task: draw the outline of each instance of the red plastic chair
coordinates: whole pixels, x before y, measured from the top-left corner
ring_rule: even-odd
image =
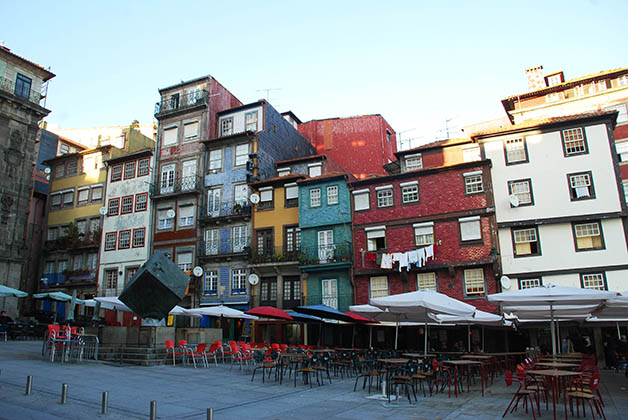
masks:
[[[165,343],[167,355],[172,354],[173,366],[177,365],[176,364],[176,356],[185,356],[185,352],[180,346],[178,350],[175,346],[174,340],[165,340]]]
[[[214,342],[214,343],[210,345],[209,349],[206,352],[207,358],[212,357],[214,360],[216,367],[217,365],[217,353],[222,353],[222,344],[219,342]]]
[[[196,368],[196,359],[200,359],[203,361],[204,367],[208,367],[207,357],[206,353],[206,349],[207,343],[200,343],[195,349],[191,347],[187,347],[186,357],[191,357],[193,364],[194,368]]]
[[[238,344],[233,343],[231,346],[231,357],[232,361],[230,371],[234,363],[240,363],[240,370],[242,370],[244,364],[248,364],[253,358],[253,356],[247,353],[244,353],[241,348]]]

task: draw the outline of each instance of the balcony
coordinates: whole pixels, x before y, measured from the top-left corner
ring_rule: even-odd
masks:
[[[56,251],[82,251],[91,248],[98,248],[100,245],[101,233],[100,230],[84,233],[77,233],[72,235],[64,236],[51,240],[46,240],[44,243],[43,252],[48,253]]]
[[[251,206],[247,203],[222,203],[219,208],[210,210],[207,206],[201,206],[199,209],[199,214],[198,218],[199,222],[218,221],[224,218],[228,219],[239,218],[246,218],[251,216]]]
[[[301,249],[288,250],[283,247],[268,247],[263,249],[253,249],[251,253],[251,264],[284,263],[296,263],[307,260],[306,255]]]
[[[41,281],[41,289],[46,288],[60,286],[64,285],[65,281],[65,273],[43,273]]]
[[[305,254],[303,258],[300,262],[301,266],[315,266],[327,264],[333,264],[342,266],[351,264],[352,256],[351,246],[348,244],[343,245],[326,245],[302,250]]]
[[[41,93],[35,91],[31,88],[16,89],[15,82],[0,76],[0,90],[4,91],[25,99],[29,101],[38,105],[40,101],[43,97]]]
[[[88,269],[81,270],[69,270],[64,272],[66,280],[66,286],[70,285],[89,284],[94,284],[96,281],[96,273],[91,271]]]
[[[250,238],[246,238],[246,239],[235,244],[234,244],[232,239],[226,243],[217,240],[215,241],[202,241],[199,243],[199,247],[197,255],[201,258],[228,259],[234,257],[248,257],[250,250]]]
[[[199,106],[206,106],[209,99],[209,93],[205,90],[197,90],[183,95],[176,93],[163,98],[165,100],[155,103],[155,117],[158,118],[180,111],[187,110]]]
[[[200,177],[196,175],[191,176],[179,177],[172,179],[167,182],[162,182],[158,185],[152,185],[150,190],[152,198],[158,198],[171,197],[179,194],[200,193],[202,185]]]

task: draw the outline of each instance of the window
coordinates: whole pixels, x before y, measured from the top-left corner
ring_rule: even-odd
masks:
[[[89,192],[90,192],[89,188],[78,189],[78,193],[77,200],[78,204],[84,204],[88,202],[89,198]]]
[[[102,198],[103,191],[103,187],[101,186],[91,187],[91,196],[92,194],[91,200],[94,201],[100,201]]]
[[[173,227],[175,214],[174,210],[170,209],[158,210],[158,229],[161,230],[170,229]]]
[[[53,207],[57,207],[61,205],[62,194],[58,193],[56,194],[51,194],[51,206]]]
[[[587,223],[574,223],[573,228],[575,239],[576,251],[591,250],[604,249],[604,242],[600,222],[589,222]]]
[[[274,252],[273,243],[273,229],[256,229],[257,249],[257,253],[260,255],[270,255]]]
[[[245,248],[248,244],[248,229],[246,225],[240,226],[234,226],[232,229],[232,238],[233,242],[232,247],[233,252],[236,253],[243,252]]]
[[[181,270],[186,271],[190,271],[192,268],[193,253],[190,251],[183,251],[181,252],[177,252],[177,265]]]
[[[108,207],[107,215],[109,216],[113,216],[118,215],[119,211],[119,207],[120,199],[118,198],[113,198],[109,200]]]
[[[179,206],[179,227],[186,227],[194,225],[194,221],[195,205],[189,205],[187,206]]]
[[[253,112],[249,112],[245,113],[245,130],[248,131],[257,131],[258,127],[258,112],[256,111],[251,111]]]
[[[119,232],[118,247],[118,249],[126,249],[130,248],[131,240],[131,230],[125,230]]]
[[[463,271],[464,276],[465,290],[467,296],[471,296],[484,295],[485,291],[483,270],[481,267],[476,269],[467,269]]]
[[[117,236],[117,232],[110,232],[112,233],[107,233],[105,236],[105,251],[115,250],[116,248]]]
[[[136,212],[140,211],[144,211],[147,209],[147,205],[148,193],[140,193],[135,196],[135,210]]]
[[[212,217],[216,217],[220,215],[221,197],[221,188],[213,188],[208,191],[207,215]]]
[[[505,150],[506,164],[523,163],[528,162],[527,150],[526,147],[525,138],[518,138],[514,139],[510,139],[505,141]]]
[[[285,251],[288,253],[299,251],[301,247],[301,229],[297,226],[290,226],[285,228],[285,238],[284,242],[285,246]]]
[[[181,167],[181,191],[188,191],[196,189],[197,177],[197,162],[198,161],[194,160],[183,161]]]
[[[334,309],[338,309],[338,296],[337,279],[321,279],[322,301],[323,305],[329,306]]]
[[[433,222],[428,222],[422,223],[413,224],[415,240],[415,245],[420,247],[429,245],[434,244],[434,233],[433,235],[434,226]]]
[[[461,241],[477,241],[482,239],[480,217],[478,216],[474,216],[472,217],[458,218],[460,229],[460,237]]]
[[[125,163],[124,168],[124,179],[131,179],[135,177],[136,167],[136,161],[131,161],[133,162],[129,162]]]
[[[222,149],[218,149],[214,150],[211,150],[209,154],[209,170],[212,171],[218,171],[222,170]]]
[[[628,122],[628,112],[627,107],[625,103],[621,103],[623,104],[619,104],[604,108],[604,111],[618,111],[618,115],[616,121],[618,124]]]
[[[78,164],[79,163],[75,160],[68,162],[67,165],[66,175],[69,176],[73,176],[77,174]]]
[[[249,145],[247,144],[243,144],[235,146],[235,155],[234,166],[244,166],[248,160],[249,149]]]
[[[277,278],[273,276],[274,277],[262,277],[260,284],[261,288],[260,292],[260,299],[263,305],[267,305],[272,306],[276,305],[277,295]]]
[[[483,190],[483,185],[482,171],[475,171],[473,172],[463,173],[463,175],[465,186],[465,194],[473,194],[485,191]]]
[[[109,290],[117,290],[117,269],[114,269],[110,270],[105,270],[105,281],[104,279],[106,289]]]
[[[518,206],[533,205],[533,198],[530,178],[525,180],[508,181],[509,194],[516,196],[518,200]],[[511,207],[516,207],[511,204]]]
[[[387,128],[386,133],[386,139],[389,144],[391,143],[391,138],[392,134]]]
[[[617,86],[628,86],[628,75],[624,74],[624,75],[618,78],[617,81]]]
[[[607,290],[606,280],[604,273],[593,273],[589,274],[581,274],[581,284],[582,288],[600,290]]]
[[[310,207],[319,207],[321,204],[321,192],[320,188],[316,188],[314,189],[310,189],[309,193],[310,197]]]
[[[369,202],[370,202],[369,189],[364,189],[362,190],[358,190],[352,192],[354,199],[354,211],[366,210],[370,208]]]
[[[234,204],[240,205],[242,207],[248,205],[248,201],[249,189],[247,184],[238,184],[234,186]]]
[[[55,178],[59,178],[65,176],[65,166],[64,164],[60,164],[60,165],[55,166]]]
[[[583,154],[588,153],[588,149],[584,132],[582,128],[574,128],[561,131],[562,133],[564,153],[566,157],[574,155]]]
[[[518,279],[519,285],[519,289],[526,289],[535,287],[539,287],[542,285],[541,278],[531,278],[521,279],[522,278]]]
[[[68,268],[68,260],[60,260],[58,263],[58,272],[62,273],[66,271]]]
[[[52,241],[57,239],[58,235],[58,228],[54,227],[50,228],[48,228],[47,239],[48,241]]]
[[[177,140],[178,134],[178,129],[175,125],[175,127],[169,127],[164,129],[163,136],[163,145],[167,147],[167,146],[171,146],[176,144],[178,139]]]
[[[412,181],[400,184],[401,190],[402,202],[403,204],[415,202],[419,202],[419,196],[418,181]]]
[[[287,168],[283,168],[277,169],[277,176],[279,176],[279,177],[288,175],[291,173],[291,169],[289,167]]]
[[[273,199],[273,187],[265,187],[259,189],[260,195],[260,202],[258,206],[258,210],[265,210],[274,208]]]
[[[301,281],[299,276],[284,276],[283,287],[283,303],[285,308],[288,307],[288,308],[296,306],[300,304],[301,300]]]
[[[179,106],[180,99],[180,95],[179,93],[175,93],[169,97],[169,108],[167,109],[177,109]]]
[[[407,155],[405,159],[405,167],[406,171],[410,171],[423,168],[422,167],[422,155],[420,154],[414,154],[410,155]]]
[[[184,123],[184,129],[183,131],[184,141],[189,141],[198,138],[199,130],[199,122],[197,121],[193,121],[195,122]]]
[[[463,160],[465,162],[477,161],[481,160],[481,154],[480,147],[477,145],[472,145],[470,146],[462,146]]]
[[[232,270],[232,294],[246,294],[246,269],[242,268]]]
[[[432,290],[437,291],[436,273],[432,272],[427,273],[417,273],[417,290]]]
[[[78,220],[76,223],[77,232],[80,234],[85,234],[87,229],[87,220]]]
[[[138,165],[137,176],[144,176],[149,174],[150,162],[148,158],[147,159],[143,159],[139,160]]]
[[[98,218],[94,218],[90,220],[90,232],[96,232],[100,230],[100,219]]]
[[[330,205],[337,204],[338,202],[338,186],[328,186],[327,189],[327,204]]]
[[[46,261],[44,271],[45,274],[55,273],[56,266],[55,261]]]
[[[318,255],[320,263],[327,263],[333,259],[335,246],[334,243],[333,230],[318,231]]]
[[[370,277],[369,281],[370,285],[370,298],[374,298],[379,297],[388,296],[388,281],[387,276],[377,276],[373,277]]]
[[[385,230],[385,226],[379,226],[375,227],[365,228],[366,235],[367,239],[367,251],[374,251],[386,249]]]
[[[14,94],[18,96],[25,99],[30,99],[30,92],[32,83],[32,79],[21,74],[17,72],[16,78]]]
[[[121,165],[116,165],[112,167],[111,178],[111,182],[120,181],[122,178],[122,172],[123,166]]]
[[[204,274],[204,295],[217,295],[218,277],[218,270],[206,270]]]
[[[625,200],[628,204],[628,181],[623,181],[622,183],[625,199]]]
[[[285,208],[294,207],[298,207],[298,187],[296,183],[284,184],[285,192]]]
[[[176,164],[170,164],[162,166],[161,171],[161,176],[160,193],[163,194],[170,193],[174,192],[175,172]]]
[[[205,232],[205,255],[214,255],[218,254],[219,244],[219,229],[207,229]]]
[[[393,206],[394,202],[393,201],[393,192],[392,185],[388,186],[376,187],[377,197],[377,208],[388,207]]]
[[[133,246],[134,248],[139,247],[144,247],[145,243],[145,228],[139,228],[133,230]]]
[[[585,173],[569,174],[567,175],[569,184],[569,188],[571,201],[590,199],[595,198],[595,192],[592,180],[592,172],[583,172]]]
[[[308,176],[312,178],[317,177],[322,175],[322,163],[316,163],[312,164],[308,164]]]
[[[532,227],[528,227],[513,229],[511,230],[514,247],[514,257],[537,255],[541,255],[538,237],[538,231],[536,226]]]
[[[121,214],[127,214],[132,213],[133,209],[133,206],[134,196],[130,195],[132,196],[126,196],[122,197],[121,206]]]
[[[221,132],[221,136],[227,136],[232,134],[233,132],[233,119],[234,118],[230,117],[229,118],[225,118],[221,120],[220,125]]]
[[[74,201],[74,191],[67,191],[63,193],[63,205],[66,206],[72,206]]]
[[[138,271],[139,267],[127,267],[125,270],[125,280],[124,287],[126,287],[130,282]]]

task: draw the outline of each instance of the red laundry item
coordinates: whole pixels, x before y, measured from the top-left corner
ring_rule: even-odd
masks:
[[[365,260],[371,262],[375,262],[376,260],[376,254],[372,252],[367,252],[365,255]]]

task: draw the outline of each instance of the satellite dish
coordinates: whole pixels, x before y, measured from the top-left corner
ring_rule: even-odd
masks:
[[[107,207],[102,207],[99,209],[99,213],[104,216],[107,215],[108,210]]]
[[[203,274],[203,270],[202,267],[199,266],[195,266],[193,270],[193,274],[194,276],[199,277]]]
[[[256,204],[260,202],[260,196],[258,194],[254,193],[252,194],[251,194],[249,198],[250,198],[251,203]]]
[[[43,172],[45,173],[43,174],[49,175],[51,173],[51,169],[49,167],[45,167],[47,168],[44,168]]]
[[[507,276],[506,277],[505,275],[500,278],[500,282],[503,289],[509,290],[511,288],[512,284],[512,283],[511,279]]]
[[[518,207],[520,204],[519,198],[514,194],[511,194],[509,197],[509,201],[512,207]]]
[[[249,275],[248,278],[249,283],[254,286],[255,285],[259,283],[259,276],[256,274],[253,273]]]
[[[167,212],[167,217],[170,218],[174,218],[176,213],[175,212],[173,209],[169,209]]]

